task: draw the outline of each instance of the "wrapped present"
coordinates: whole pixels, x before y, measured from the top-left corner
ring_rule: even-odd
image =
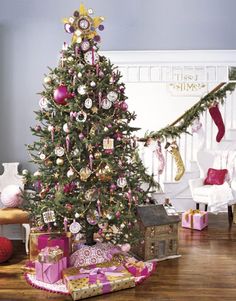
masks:
[[[68,258],[64,257],[55,262],[56,263],[44,263],[37,261],[35,263],[36,279],[43,282],[49,283],[51,284],[56,282],[62,278],[62,271],[66,269],[67,267],[67,259]]]
[[[64,253],[62,249],[59,248],[59,246],[54,246],[56,247],[47,247],[41,250],[39,254],[38,255],[38,261],[42,263],[55,263],[60,260],[63,256]]]
[[[119,248],[111,244],[98,242],[95,245],[91,246],[85,245],[83,242],[76,244],[77,251],[74,252],[70,257],[70,265],[75,267],[88,266],[93,264],[97,264],[107,262],[111,260],[114,254],[121,252]]]
[[[30,261],[33,261],[37,259],[39,253],[38,244],[38,240],[39,236],[44,234],[48,234],[48,232],[43,232],[35,231],[30,233],[29,246],[29,253]],[[60,234],[60,232],[55,232],[55,234]]]
[[[92,265],[88,267],[84,268],[76,268],[72,267],[63,271],[63,280],[65,283],[74,300],[78,300],[94,296],[108,293],[128,288],[135,287],[135,277],[128,272],[125,267],[118,262],[112,261],[110,262],[104,263],[96,265]]]
[[[182,227],[194,229],[198,230],[202,230],[204,228],[208,226],[208,212],[198,210],[194,210],[190,209],[182,214]]]
[[[40,251],[45,248],[48,247],[53,247],[57,246],[61,249],[63,250],[65,258],[66,257],[68,257],[70,255],[71,247],[70,237],[67,236],[70,236],[66,233],[53,234],[55,233],[51,234],[44,234],[39,236],[38,239],[38,250]]]
[[[149,275],[149,273],[147,265],[146,266],[145,262],[136,260],[134,257],[128,257],[124,259],[124,265],[125,267],[133,276],[138,277],[144,276],[145,277]]]

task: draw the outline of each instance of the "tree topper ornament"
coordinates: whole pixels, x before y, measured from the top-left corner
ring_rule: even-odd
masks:
[[[72,44],[79,43],[86,39],[87,40],[93,40],[97,42],[101,41],[100,40],[100,36],[98,35],[96,30],[99,29],[101,32],[104,28],[104,26],[100,24],[104,21],[104,17],[100,16],[94,17],[92,17],[90,13],[90,9],[87,10],[83,4],[80,4],[79,10],[76,10],[73,17],[65,18],[63,19],[64,27],[66,32],[72,34]]]

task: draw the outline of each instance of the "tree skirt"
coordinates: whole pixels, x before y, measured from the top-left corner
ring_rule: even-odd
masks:
[[[63,282],[60,280],[54,284],[50,284],[46,283],[36,280],[36,278],[35,273],[30,272],[26,272],[25,274],[25,278],[28,283],[35,288],[55,293],[66,295],[70,295],[70,294]],[[155,271],[156,265],[156,261],[149,261],[144,263],[147,268],[147,272],[148,271],[144,276],[135,277],[135,282],[137,286],[139,284],[146,279]],[[33,266],[28,266],[29,268]]]

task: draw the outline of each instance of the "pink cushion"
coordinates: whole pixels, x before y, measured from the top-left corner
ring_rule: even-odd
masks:
[[[220,185],[224,184],[226,176],[228,172],[228,170],[226,169],[217,169],[209,168],[208,170],[207,177],[204,181],[204,185]]]

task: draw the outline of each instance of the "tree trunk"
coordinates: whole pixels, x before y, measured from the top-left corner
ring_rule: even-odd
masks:
[[[85,231],[86,242],[85,244],[89,246],[95,245],[97,243],[94,240],[94,227],[90,225],[90,224],[86,222],[86,233]]]

